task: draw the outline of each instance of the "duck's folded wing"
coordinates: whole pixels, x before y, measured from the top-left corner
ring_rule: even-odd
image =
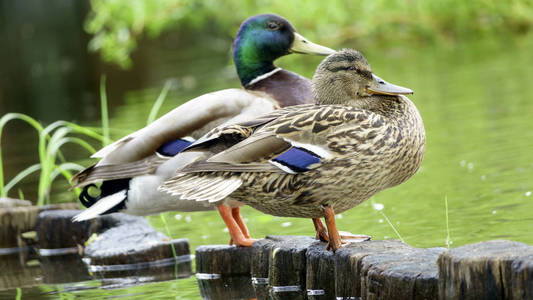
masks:
[[[151,155],[164,143],[185,136],[194,136],[194,132],[206,132],[205,126],[211,128],[214,124],[218,125],[222,122],[234,118],[238,121],[248,118],[248,115],[252,116],[271,111],[275,109],[273,102],[264,95],[249,92],[242,89],[228,89],[206,94],[191,100],[181,105],[142,129],[137,131],[96,153],[98,157],[103,157],[97,165],[126,163],[139,160]]]
[[[366,129],[367,120],[363,115],[357,120],[360,111],[347,109],[343,107],[311,107],[293,112],[289,109],[282,115],[255,131],[251,136],[220,152],[204,160],[196,162],[185,167],[174,177],[164,183],[159,189],[176,195],[180,195],[182,199],[213,202],[225,198],[242,185],[241,173],[274,172],[289,174],[294,174],[306,172],[321,165],[324,160],[330,159],[343,152],[332,151],[329,144],[331,136],[338,132],[341,139],[350,141],[351,132],[341,129],[346,125],[355,130],[362,121]]]
[[[280,109],[265,113],[254,118],[240,122],[231,122],[227,125],[217,127],[213,129],[205,135],[201,137],[186,149],[186,151],[192,150],[197,151],[202,150],[214,153],[218,153],[248,138],[258,129],[274,121],[287,113],[287,109]],[[291,107],[291,111],[303,110],[314,105],[300,105]]]
[[[93,165],[78,173],[72,178],[71,182],[74,183],[73,188],[75,188],[102,181],[134,177],[149,174],[153,174],[159,166],[171,158],[158,155],[153,155],[135,162],[113,165],[105,165],[101,166]]]
[[[172,156],[177,153],[158,155],[160,149],[166,145],[176,143],[181,137],[194,135],[198,132],[204,132],[216,125],[225,122],[243,122],[251,118],[274,110],[276,107],[270,99],[261,93],[253,93],[240,89],[227,89],[198,97],[187,102],[161,117],[146,127],[135,132],[96,152],[92,157],[102,158],[99,162],[75,175],[72,180],[75,186],[82,186],[90,183],[104,180],[125,178],[153,173],[159,165],[169,159],[163,156]]]

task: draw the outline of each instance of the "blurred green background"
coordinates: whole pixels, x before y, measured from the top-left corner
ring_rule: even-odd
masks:
[[[406,183],[378,194],[370,200],[338,217],[338,226],[343,230],[372,235],[375,239],[400,238],[412,245],[421,247],[454,246],[485,240],[501,238],[533,243],[531,232],[533,204],[531,196],[533,189],[533,102],[529,88],[533,81],[533,4],[533,0],[417,1],[413,0],[345,1],[190,1],[167,0],[18,1],[0,0],[0,115],[13,111],[26,113],[46,124],[62,118],[87,126],[100,126],[99,79],[106,73],[112,139],[116,139],[145,125],[148,113],[165,82],[171,82],[172,87],[159,115],[194,97],[210,91],[240,86],[231,59],[231,43],[240,23],[253,14],[271,12],[285,16],[300,33],[312,41],[333,48],[356,48],[364,53],[375,73],[390,82],[411,88],[416,92],[411,98],[420,110],[426,127],[428,143],[426,156],[420,171]],[[193,247],[202,244],[227,243],[228,239],[223,223],[215,212],[200,213],[165,213],[172,238],[188,237]],[[5,178],[11,178],[36,160],[36,136],[26,124],[12,123],[5,128],[2,138]],[[248,208],[242,211],[255,238],[270,234],[314,234],[310,220],[267,216]],[[276,65],[310,77],[321,58],[291,54],[277,61]],[[57,179],[53,186],[51,200],[55,202],[75,201],[75,195],[67,190],[68,182]],[[194,280],[189,280],[179,289],[149,292],[153,296],[170,294],[178,298],[196,292]],[[16,197],[18,188],[29,199],[36,198],[36,175],[23,181],[9,196]],[[64,153],[68,159],[87,166],[89,153],[68,145]],[[148,217],[152,224],[166,232],[160,217]],[[121,292],[101,292],[108,297]],[[99,142],[88,140],[97,148]]]

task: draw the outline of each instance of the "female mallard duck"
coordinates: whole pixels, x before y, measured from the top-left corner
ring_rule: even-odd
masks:
[[[265,14],[251,17],[241,25],[234,42],[233,53],[234,61],[243,89],[227,89],[207,94],[191,100],[168,113],[146,127],[133,133],[98,151],[92,157],[101,159],[98,163],[77,174],[73,179],[74,187],[85,186],[80,196],[80,200],[87,209],[75,217],[76,221],[86,220],[100,215],[119,211],[136,215],[147,215],[171,210],[182,211],[214,210],[215,205],[183,201],[176,201],[176,197],[157,191],[158,186],[173,175],[175,170],[200,157],[190,154],[174,157],[178,153],[191,143],[192,139],[187,137],[197,138],[219,124],[243,121],[284,106],[313,102],[310,80],[296,74],[274,66],[273,61],[282,56],[292,53],[327,55],[335,51],[310,42],[296,32],[291,24],[279,15]],[[98,198],[90,196],[87,190],[97,182],[103,181]],[[237,207],[232,212],[237,221],[244,226]]]
[[[329,56],[319,65],[313,78],[313,88],[316,104],[301,105],[283,108],[249,122],[217,128],[190,146],[182,153],[197,152],[211,153],[208,158],[194,162],[182,169],[179,174],[164,183],[160,189],[180,195],[182,199],[219,203],[236,200],[269,214],[288,217],[318,218],[325,217],[328,233],[328,247],[334,251],[341,246],[341,240],[335,225],[334,213],[340,213],[360,204],[381,190],[398,185],[412,176],[420,166],[425,150],[425,133],[422,120],[414,104],[402,94],[412,94],[411,90],[390,84],[373,74],[365,58],[356,50],[344,50]]]

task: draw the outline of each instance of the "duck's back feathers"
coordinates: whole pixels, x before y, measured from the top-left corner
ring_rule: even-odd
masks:
[[[251,93],[242,89],[228,89],[206,94],[191,100],[181,105],[142,129],[130,135],[127,141],[118,142],[119,144],[100,161],[98,165],[125,163],[138,160],[151,155],[163,144],[181,137],[190,136],[197,138],[206,132],[205,127],[212,128],[212,122],[221,122],[236,118],[233,122],[239,122],[247,119],[249,115],[256,115],[274,110],[276,106],[266,94]]]
[[[191,100],[173,110],[149,125],[100,150],[92,156],[102,158],[99,162],[75,175],[72,180],[75,187],[82,186],[98,181],[123,178],[128,178],[153,173],[157,167],[188,146],[187,140],[182,137],[188,136],[199,137],[215,126],[225,122],[231,123],[249,120],[253,116],[260,115],[274,110],[278,107],[269,96],[260,92],[252,92],[241,89],[228,89],[207,94]]]

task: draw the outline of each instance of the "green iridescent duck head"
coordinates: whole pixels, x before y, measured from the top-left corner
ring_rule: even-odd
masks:
[[[355,50],[349,49],[345,49],[328,56],[320,63],[316,70],[312,80],[313,92],[315,100],[317,104],[349,104],[360,99],[374,95],[394,95],[413,94],[412,90],[407,88],[395,85],[387,82],[373,73],[369,64],[361,53]]]
[[[282,56],[292,53],[296,53],[320,55],[327,55],[336,52],[329,48],[312,43],[296,32],[292,25],[285,18],[272,14],[261,14],[249,18],[242,23],[235,38],[233,48],[233,57],[242,86],[245,86],[256,78],[272,71],[276,68],[272,62]]]

